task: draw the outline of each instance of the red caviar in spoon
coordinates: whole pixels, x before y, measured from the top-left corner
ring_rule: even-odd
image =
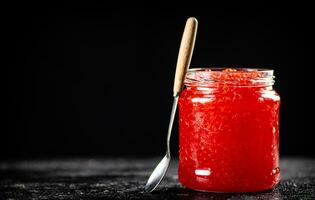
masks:
[[[280,96],[272,89],[273,81],[273,70],[245,69],[195,69],[189,71],[186,76],[185,87],[181,94],[179,101],[179,179],[182,184],[190,189],[218,192],[252,192],[270,189],[278,183],[280,178],[279,161],[279,116]]]

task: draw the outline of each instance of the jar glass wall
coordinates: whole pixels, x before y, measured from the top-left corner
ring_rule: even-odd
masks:
[[[255,69],[236,69],[204,68],[188,70],[185,82],[185,87],[180,96],[179,103],[179,181],[186,187],[197,190],[217,192],[251,192],[267,190],[272,188],[278,183],[280,178],[279,157],[279,115],[280,97],[272,88],[274,81],[273,70]]]

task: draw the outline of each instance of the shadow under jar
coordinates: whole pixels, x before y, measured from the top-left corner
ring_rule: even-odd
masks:
[[[188,70],[186,77],[185,87],[180,96],[179,103],[179,181],[186,187],[196,190],[215,192],[253,192],[267,190],[272,188],[280,181],[279,154],[279,115],[280,97],[273,89],[274,78],[273,70],[263,69],[248,69],[200,68]]]

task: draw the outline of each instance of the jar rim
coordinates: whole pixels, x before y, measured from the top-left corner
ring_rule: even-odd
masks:
[[[274,83],[274,70],[265,68],[236,68],[214,67],[208,68],[192,68],[187,71],[185,82],[185,86],[191,86],[195,85],[196,86],[211,87],[221,85],[226,85],[242,87],[251,87],[268,86],[272,86]]]
[[[254,71],[261,72],[272,73],[272,75],[274,71],[273,69],[265,68],[237,68],[221,67],[206,67],[204,68],[200,67],[198,68],[192,68],[188,69],[188,72],[195,71],[204,71],[209,70],[218,72],[228,69],[234,69],[238,71],[238,72],[243,71],[251,72]]]

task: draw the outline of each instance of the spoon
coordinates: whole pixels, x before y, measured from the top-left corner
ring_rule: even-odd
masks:
[[[170,152],[170,140],[172,128],[176,111],[178,99],[181,91],[182,91],[185,78],[187,70],[190,64],[191,59],[194,47],[197,30],[198,23],[196,18],[192,17],[187,19],[185,27],[180,46],[177,62],[173,91],[173,97],[174,97],[172,109],[170,119],[167,136],[167,145],[166,154],[164,157],[156,167],[150,176],[147,182],[145,187],[145,191],[152,192],[159,184],[165,175],[169,165],[171,157]]]

